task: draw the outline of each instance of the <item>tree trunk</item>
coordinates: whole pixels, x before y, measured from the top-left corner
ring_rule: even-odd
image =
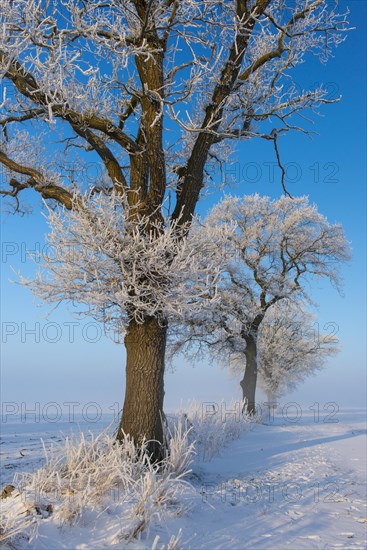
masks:
[[[276,403],[276,400],[277,398],[275,393],[274,390],[267,390],[266,392],[267,402],[270,403]]]
[[[124,432],[132,437],[135,443],[140,445],[144,439],[151,441],[148,448],[154,460],[160,460],[162,456],[163,432],[162,420],[163,414],[164,381],[165,354],[167,326],[162,326],[156,318],[149,318],[142,324],[132,322],[128,328],[125,338],[125,343],[127,356],[126,367],[126,383],[125,398],[122,417],[117,435],[117,440],[122,441]]]
[[[245,400],[244,411],[251,415],[255,414],[255,397],[257,378],[257,348],[255,339],[251,336],[247,336],[246,339],[246,347],[245,351],[246,361],[246,366],[244,376],[240,383],[243,394],[243,399]]]

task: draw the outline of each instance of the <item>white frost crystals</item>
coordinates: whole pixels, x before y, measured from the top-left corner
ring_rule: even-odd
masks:
[[[216,285],[220,271],[221,242],[228,232],[228,226],[209,229],[203,245],[202,235],[198,236],[195,225],[191,228],[189,240],[186,235],[187,228],[172,222],[163,228],[161,222],[153,222],[151,217],[143,215],[137,220],[128,220],[126,204],[118,195],[106,196],[102,194],[82,197],[79,206],[69,211],[62,209],[48,211],[48,219],[51,230],[47,237],[47,254],[42,256],[42,267],[35,280],[27,280],[21,277],[21,281],[46,303],[65,302],[87,306],[78,312],[82,315],[90,315],[104,324],[106,329],[123,332],[131,320],[140,323],[147,317],[157,317],[164,322],[170,316],[182,318],[187,308],[192,312],[216,299]]]
[[[341,225],[330,223],[317,209],[316,205],[311,204],[306,196],[293,198],[283,196],[276,200],[256,194],[251,196],[241,197],[226,196],[223,201],[215,206],[206,220],[207,225],[213,227],[217,225],[236,222],[237,231],[230,237],[232,252],[227,256],[232,259],[226,267],[231,276],[230,279],[237,293],[242,286],[232,282],[239,280],[245,285],[245,294],[253,309],[258,309],[261,296],[266,303],[276,297],[288,297],[295,292],[307,297],[306,284],[311,278],[326,278],[339,290],[341,289],[340,264],[350,259],[350,250]]]
[[[312,314],[299,304],[287,299],[278,302],[269,308],[259,329],[258,342],[258,358],[260,385],[267,395],[268,402],[281,397],[292,390],[307,377],[315,373],[322,368],[329,357],[338,353],[339,349],[337,337],[329,332],[320,333],[318,324]],[[335,329],[332,322],[323,328]],[[243,359],[241,368],[243,372]]]

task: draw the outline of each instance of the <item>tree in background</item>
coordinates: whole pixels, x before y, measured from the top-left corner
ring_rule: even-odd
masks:
[[[308,377],[317,373],[324,365],[326,360],[338,352],[338,339],[332,334],[321,334],[316,330],[317,324],[314,317],[300,305],[284,298],[268,309],[259,329],[257,341],[258,352],[257,357],[259,380],[259,385],[265,393],[269,402],[273,402],[295,388]],[[230,368],[235,375],[243,375],[245,366],[242,355],[236,356],[235,354],[231,357]]]
[[[293,84],[292,69],[313,56],[327,62],[335,47],[342,42],[347,25],[346,16],[337,12],[335,5],[324,0],[207,0],[126,0],[88,1],[0,0],[0,69],[5,85],[2,97],[0,125],[3,131],[0,160],[5,169],[6,183],[1,194],[14,198],[16,209],[21,210],[19,199],[27,190],[38,193],[42,198],[70,210],[82,204],[82,191],[120,195],[127,209],[125,217],[147,233],[163,234],[171,223],[182,237],[181,228],[191,221],[201,193],[210,181],[209,162],[221,165],[236,142],[257,137],[271,141],[279,160],[278,138],[291,130],[300,131],[304,112],[316,112],[321,104],[328,103],[326,88],[299,91]],[[122,313],[128,319],[125,335],[127,357],[125,403],[120,427],[138,442],[144,437],[162,442],[163,375],[167,328],[165,313],[156,306],[154,314],[135,316],[134,307]],[[89,162],[98,163],[98,174],[84,181]],[[130,292],[139,296],[141,280]],[[152,379],[156,390],[151,392]]]
[[[309,204],[307,197],[293,198],[284,196],[277,200],[255,195],[242,198],[228,196],[212,209],[204,224],[211,228],[235,224],[235,229],[228,234],[223,255],[223,274],[218,286],[219,302],[188,319],[187,324],[173,337],[172,352],[187,348],[193,349],[195,354],[204,347],[212,354],[230,362],[234,359],[238,369],[239,358],[243,358],[240,369],[244,374],[241,385],[247,410],[252,415],[255,411],[255,396],[258,368],[258,338],[264,320],[269,310],[280,313],[280,319],[290,314],[288,331],[292,329],[292,309],[288,306],[278,304],[285,299],[298,303],[310,299],[309,285],[316,279],[327,279],[340,291],[341,283],[339,272],[340,264],[349,259],[350,251],[341,226],[329,223],[325,217],[318,212],[316,206]],[[276,367],[267,354],[265,363],[272,368]],[[279,353],[285,354],[285,342],[279,349]],[[266,340],[264,336],[262,349],[266,349]],[[288,365],[292,361],[284,356]],[[283,322],[286,329],[288,320]],[[207,238],[204,231],[203,242]]]

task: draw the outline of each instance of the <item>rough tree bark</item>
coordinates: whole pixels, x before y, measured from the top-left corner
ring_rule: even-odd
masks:
[[[123,440],[123,433],[129,434],[137,444],[141,444],[143,439],[151,440],[148,449],[155,460],[160,460],[162,456],[163,429],[162,425],[163,411],[164,385],[165,351],[166,345],[167,325],[163,326],[161,322],[155,318],[147,318],[143,324],[131,323],[125,337],[126,355],[126,386],[123,413],[117,435],[119,441]]]
[[[252,415],[256,413],[255,404],[255,397],[257,378],[257,350],[256,341],[253,336],[246,336],[246,348],[245,352],[246,362],[246,366],[244,376],[240,383],[243,394],[243,399],[245,400],[244,411]]]

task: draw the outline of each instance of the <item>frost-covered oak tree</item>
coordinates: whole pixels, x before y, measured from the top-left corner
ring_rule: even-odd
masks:
[[[339,291],[341,287],[339,272],[340,263],[349,260],[350,252],[341,225],[329,223],[305,197],[295,198],[284,196],[277,200],[254,195],[242,198],[228,196],[212,209],[205,221],[208,227],[225,226],[230,222],[236,224],[236,229],[228,234],[223,255],[223,275],[218,287],[219,300],[215,305],[193,314],[185,326],[180,328],[173,337],[171,354],[185,348],[196,355],[203,346],[213,355],[233,363],[244,373],[241,385],[248,413],[255,413],[255,396],[258,368],[258,338],[260,329],[269,309],[275,315],[286,316],[287,308],[278,304],[285,299],[298,303],[310,299],[310,285],[316,279],[328,279]],[[276,364],[269,360],[269,353],[274,353],[274,345],[271,351],[263,351],[264,363],[273,368]],[[278,350],[282,355],[287,345],[286,341]],[[310,344],[307,339],[298,343],[299,347]],[[285,356],[283,360],[290,364],[294,358]],[[262,350],[266,348],[266,337],[263,337]],[[242,357],[242,368],[237,365]],[[207,233],[203,233],[203,240],[207,239]],[[293,316],[292,311],[289,307],[287,312]]]
[[[283,299],[277,302],[267,310],[265,317],[259,328],[257,341],[258,353],[258,365],[259,385],[265,393],[269,402],[273,402],[289,391],[293,390],[308,377],[317,373],[324,365],[327,358],[338,352],[338,341],[334,334],[328,333],[320,333],[315,317],[308,312],[301,304],[287,299]],[[234,374],[242,376],[246,365],[241,354],[233,354],[231,358],[230,367]]]
[[[143,231],[165,232],[168,226],[163,220],[164,203],[168,205],[167,219],[178,229],[191,221],[197,203],[214,170],[206,166],[228,158],[228,149],[238,141],[257,137],[268,140],[277,149],[277,139],[291,130],[302,130],[302,114],[316,112],[321,104],[330,102],[325,88],[299,90],[293,83],[292,70],[312,56],[324,63],[343,39],[347,24],[345,14],[338,13],[337,3],[321,0],[185,0],[55,0],[0,0],[0,74],[3,81],[0,123],[2,134],[0,158],[6,177],[2,194],[14,197],[16,208],[20,210],[20,197],[34,191],[44,199],[70,210],[80,203],[79,195],[87,189],[95,194],[116,191],[127,204],[128,220],[148,219]],[[126,396],[121,427],[139,441],[144,436],[161,440],[160,414],[162,406],[164,358],[167,325],[158,306],[138,319],[133,310],[123,311],[129,320],[125,340],[127,352]],[[91,162],[98,170],[89,170]],[[139,294],[139,286],[130,291]]]
[[[125,398],[125,409],[140,413],[134,421],[145,420],[145,410],[156,412],[163,411],[163,381],[157,377],[163,377],[163,369],[158,371],[150,368],[151,362],[163,361],[165,350],[165,338],[157,340],[156,334],[172,320],[183,320],[188,311],[192,314],[217,301],[217,284],[221,271],[221,255],[224,243],[233,229],[233,223],[198,231],[195,223],[188,238],[187,224],[180,225],[179,220],[163,224],[161,220],[153,222],[150,216],[140,215],[138,220],[128,218],[129,209],[118,193],[113,192],[109,195],[78,196],[78,203],[70,210],[64,211],[48,209],[50,232],[46,237],[46,252],[33,259],[43,262],[35,280],[28,280],[20,275],[21,282],[27,286],[46,303],[69,302],[82,316],[91,316],[104,325],[106,333],[111,333],[114,340],[124,334],[127,351],[127,373],[134,378],[131,383],[144,392],[144,400],[135,403],[136,393],[127,392]],[[121,426],[118,435],[122,441],[125,435]],[[154,320],[147,327],[147,319]],[[202,249],[205,241],[205,255]]]

